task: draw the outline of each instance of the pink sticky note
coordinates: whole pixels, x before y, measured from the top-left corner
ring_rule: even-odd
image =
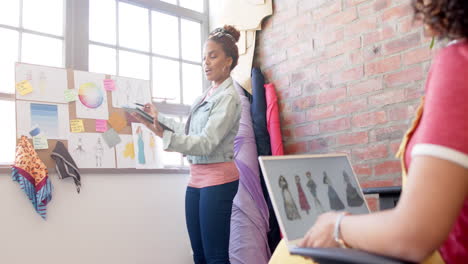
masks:
[[[114,91],[116,87],[115,86],[115,81],[111,79],[105,79],[104,82],[104,86],[106,91]]]
[[[107,120],[103,120],[97,119],[96,122],[96,131],[99,132],[106,132],[108,130],[107,125]]]

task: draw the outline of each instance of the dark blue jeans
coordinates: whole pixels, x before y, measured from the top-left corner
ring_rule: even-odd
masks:
[[[230,227],[233,199],[237,192],[239,181],[236,181],[224,184],[202,188],[187,187],[185,204],[186,218],[186,222],[193,252],[195,264],[230,264],[229,257],[229,249]]]

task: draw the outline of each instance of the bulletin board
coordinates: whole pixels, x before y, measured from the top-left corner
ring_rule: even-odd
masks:
[[[136,107],[135,103],[145,104],[152,101],[150,81],[81,71],[22,63],[16,63],[15,68],[16,92],[15,96],[16,116],[16,135],[18,140],[23,135],[28,137],[42,161],[50,168],[55,168],[55,162],[50,156],[59,140],[67,147],[68,151],[80,169],[113,169],[117,168],[136,169],[154,169],[163,167],[162,162],[163,149],[161,139],[125,111],[122,106]]]

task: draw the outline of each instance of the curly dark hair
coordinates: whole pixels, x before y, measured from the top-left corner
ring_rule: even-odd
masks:
[[[221,44],[226,56],[231,57],[233,61],[230,70],[234,69],[238,62],[239,56],[238,48],[236,44],[240,38],[240,32],[233,26],[229,25],[225,25],[225,26],[221,28],[217,28],[210,33],[208,39],[216,42]]]
[[[444,38],[455,39],[468,37],[468,1],[464,0],[413,0],[412,3],[415,13],[415,18],[419,19],[437,33],[439,38]]]

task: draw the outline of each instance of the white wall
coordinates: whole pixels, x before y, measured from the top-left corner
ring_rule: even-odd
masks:
[[[0,263],[17,264],[36,263],[65,264],[121,264],[192,263],[190,245],[185,225],[184,200],[187,175],[150,175],[146,174],[124,175],[114,175],[90,174],[82,175],[82,191],[78,195],[71,179],[59,180],[55,174],[50,175],[54,187],[53,198],[48,207],[48,221],[42,220],[16,182],[13,182],[7,173],[0,173]]]

